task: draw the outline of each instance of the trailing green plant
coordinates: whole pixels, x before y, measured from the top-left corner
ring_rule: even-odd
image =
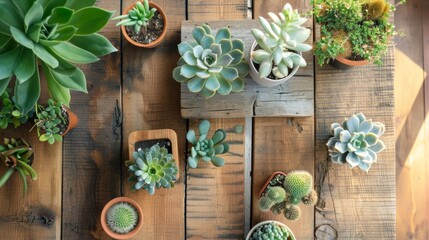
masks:
[[[224,166],[224,159],[216,155],[223,154],[229,152],[229,144],[224,142],[226,138],[226,131],[222,129],[217,129],[211,138],[207,137],[210,129],[210,123],[207,119],[200,122],[198,129],[199,131],[199,138],[196,138],[195,131],[191,129],[187,133],[186,137],[188,141],[192,144],[191,150],[191,154],[188,158],[188,163],[191,168],[196,168],[199,160],[203,160],[205,162],[211,162],[214,166],[219,167]]]
[[[297,52],[305,52],[311,50],[311,45],[304,43],[309,37],[311,32],[310,29],[300,26],[308,20],[300,16],[297,10],[293,10],[290,4],[288,2],[281,12],[277,15],[272,12],[268,13],[273,22],[269,22],[264,18],[260,16],[259,21],[264,31],[257,29],[252,29],[251,31],[260,48],[250,53],[254,62],[259,65],[259,74],[262,79],[268,76],[272,73],[276,78],[280,79],[289,75],[289,71],[296,66],[302,67],[306,66],[306,60]]]
[[[147,190],[150,195],[155,194],[155,189],[164,188],[170,188],[174,187],[174,183],[176,180],[176,176],[178,172],[178,168],[175,160],[172,155],[168,153],[167,149],[156,144],[149,149],[144,149],[146,150],[139,149],[132,154],[133,160],[126,161],[126,166],[128,166],[128,172],[131,174],[127,181],[133,184],[131,188],[134,191],[141,189]]]
[[[69,122],[68,115],[61,102],[56,102],[50,98],[47,102],[47,106],[37,105],[36,108],[36,117],[34,121],[36,123],[32,128],[37,127],[37,133],[40,141],[45,142],[46,140],[49,144],[53,144],[56,141],[62,141],[63,139],[62,135],[67,129]]]
[[[396,5],[391,5],[385,0],[311,0],[314,9],[309,13],[313,14],[316,23],[321,24],[321,37],[315,44],[314,54],[317,58],[318,64],[322,65],[327,63],[332,59],[338,56],[353,60],[367,60],[379,65],[382,64],[382,55],[386,50],[390,40],[396,33],[394,29],[394,25],[388,21],[390,14],[396,10]],[[397,4],[402,4],[406,0],[402,0]]]
[[[260,198],[258,202],[259,209],[264,212],[270,211],[277,215],[283,214],[286,219],[293,221],[298,220],[301,214],[301,210],[298,205],[302,202],[303,204],[311,206],[317,203],[317,194],[313,189],[313,178],[307,171],[293,171],[285,176],[282,174],[277,174],[270,182]]]
[[[94,6],[95,0],[82,1],[78,0],[58,0],[54,1],[40,0],[0,0],[1,4],[0,13],[0,95],[14,78],[14,98],[16,105],[22,114],[28,113],[34,106],[39,99],[41,88],[39,66],[40,65],[46,79],[49,92],[53,99],[68,106],[70,101],[70,90],[87,92],[85,74],[74,64],[86,64],[98,61],[101,56],[117,51],[107,39],[98,33],[108,22],[113,13]]]
[[[139,220],[138,213],[134,206],[129,203],[125,202],[118,202],[110,207],[107,212],[106,217],[106,221],[109,228],[116,233],[121,234],[125,234],[130,232],[136,227]]]
[[[250,240],[289,240],[294,239],[288,229],[285,228],[273,222],[271,222],[260,226],[254,231],[250,237]]]
[[[1,105],[0,114],[0,128],[2,129],[6,129],[11,123],[16,128],[22,124],[26,123],[28,121],[29,115],[30,114],[22,114],[16,106],[12,99],[10,98],[10,94],[11,90],[10,89],[6,89],[1,96],[1,102],[0,107]]]
[[[333,163],[341,164],[348,163],[351,168],[358,166],[360,169],[368,173],[370,168],[373,163],[377,162],[377,154],[385,149],[385,143],[379,138],[385,133],[385,125],[379,122],[374,122],[370,119],[367,120],[363,113],[353,114],[349,119],[345,119],[342,124],[336,123],[331,124],[330,130],[333,137],[330,138],[326,144],[328,148],[330,158]]]
[[[154,14],[157,10],[156,8],[152,8],[150,9],[148,0],[143,0],[143,4],[139,1],[136,2],[134,7],[126,14],[113,18],[113,20],[118,20],[122,19],[121,21],[116,24],[116,26],[122,25],[127,26],[132,26],[135,33],[138,34],[140,31],[142,27],[146,28],[149,20],[153,18]]]
[[[205,99],[212,97],[217,93],[223,95],[227,95],[231,92],[239,92],[243,90],[244,86],[244,77],[249,73],[249,67],[244,57],[243,59],[245,46],[243,40],[231,38],[231,33],[228,27],[220,28],[214,36],[209,25],[205,24],[201,26],[196,26],[192,33],[195,42],[181,42],[178,46],[179,53],[181,57],[178,62],[178,66],[173,71],[173,77],[176,81],[187,84],[189,91],[197,93],[200,92]]]
[[[33,180],[37,180],[37,173],[31,166],[33,162],[33,150],[29,144],[23,139],[15,139],[13,138],[9,139],[5,138],[3,144],[0,144],[0,162],[2,162],[7,169],[3,176],[0,176],[0,189],[10,178],[14,172],[18,172],[22,180],[24,193],[26,192],[27,188],[27,175]]]

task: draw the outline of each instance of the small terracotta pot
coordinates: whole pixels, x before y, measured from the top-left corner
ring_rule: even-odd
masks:
[[[62,136],[66,136],[65,135],[76,127],[78,123],[78,117],[68,108],[64,106],[62,107],[65,109],[69,119],[69,123],[67,128],[66,130],[62,135]]]
[[[142,210],[138,203],[132,199],[127,197],[118,197],[109,201],[104,207],[102,211],[100,219],[103,230],[111,237],[115,239],[127,239],[131,238],[139,232],[142,226],[143,220],[142,222],[142,217],[143,215]],[[126,234],[119,234],[112,231],[107,224],[106,219],[106,214],[110,207],[119,202],[125,202],[130,204],[137,210],[139,219],[137,224],[135,228],[130,232]]]
[[[135,41],[130,38],[126,31],[125,26],[121,25],[121,30],[122,34],[128,42],[138,47],[147,48],[153,48],[159,45],[164,39],[167,31],[168,23],[166,15],[162,8],[157,4],[153,2],[150,1],[148,6],[156,8],[163,18],[164,22],[164,27],[162,32],[160,36],[154,41],[150,43],[146,44],[140,43]],[[124,12],[124,14],[126,14],[134,7],[135,3],[132,3]]]
[[[250,240],[250,238],[254,231],[256,231],[257,228],[263,225],[264,225],[268,224],[273,223],[288,230],[291,235],[292,239],[292,240],[296,240],[296,239],[293,233],[290,228],[283,223],[279,222],[280,221],[270,220],[266,220],[268,221],[264,221],[257,224],[251,229],[247,235],[246,240]]]
[[[295,75],[299,68],[299,66],[295,66],[291,72],[289,72],[289,75],[284,78],[280,79],[261,78],[259,75],[259,71],[256,68],[253,62],[252,54],[250,54],[250,59],[249,63],[250,69],[250,75],[254,81],[263,86],[267,87],[271,87],[279,85],[285,82],[291,78]],[[254,41],[250,49],[250,53],[252,53],[256,47],[258,42]],[[302,56],[302,52],[298,52],[296,53]]]
[[[333,66],[337,68],[338,69],[348,69],[354,67],[364,66],[369,64],[370,63],[366,60],[361,60],[357,61],[351,60],[341,57],[336,57],[334,61],[332,62]]]
[[[272,179],[277,175],[282,175],[286,176],[287,175],[283,172],[277,171],[278,172],[274,172],[268,179],[262,188],[259,193],[259,197],[261,197],[263,193],[269,184]]]

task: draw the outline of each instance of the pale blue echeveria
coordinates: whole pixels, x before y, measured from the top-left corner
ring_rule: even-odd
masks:
[[[353,115],[348,119],[345,120],[342,124],[334,123],[331,126],[331,133],[333,136],[328,140],[327,145],[332,162],[340,164],[348,163],[351,168],[353,168],[357,166],[367,173],[373,163],[377,162],[377,154],[385,149],[385,145],[380,138],[385,133],[385,125],[379,122],[372,122],[372,120],[367,120],[363,114],[359,113],[360,114]]]
[[[211,97],[218,93],[222,95],[227,95],[231,92],[239,92],[243,90],[244,86],[244,77],[249,73],[249,67],[244,58],[244,42],[239,39],[232,39],[230,31],[228,27],[220,28],[214,36],[209,25],[204,25],[195,27],[192,33],[195,42],[181,42],[178,46],[179,53],[181,57],[178,62],[178,66],[173,71],[173,77],[176,81],[187,84],[189,90],[196,93],[200,92],[206,99]]]
[[[252,57],[254,63],[259,64],[259,73],[260,77],[267,77],[271,72],[276,77],[280,79],[285,77],[289,74],[289,70],[297,66],[303,67],[306,66],[306,60],[297,52],[305,52],[311,50],[311,45],[304,43],[309,37],[311,32],[308,28],[300,26],[308,20],[300,16],[297,10],[293,10],[290,4],[286,4],[281,12],[277,15],[272,12],[268,13],[272,20],[272,22],[268,22],[265,18],[259,16],[259,21],[264,31],[257,29],[252,29],[251,31],[260,48],[251,53]]]
[[[191,150],[191,154],[188,158],[188,163],[191,168],[196,168],[200,159],[206,162],[212,161],[210,162],[217,167],[220,167],[224,165],[224,159],[216,155],[223,154],[229,152],[229,144],[225,143],[226,134],[225,130],[221,129],[216,130],[211,138],[208,137],[208,133],[210,128],[210,122],[206,120],[202,120],[199,126],[199,138],[196,138],[195,131],[191,129],[187,133],[186,137],[188,141],[192,144]]]

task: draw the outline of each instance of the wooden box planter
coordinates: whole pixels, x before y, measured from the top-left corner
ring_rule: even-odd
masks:
[[[160,147],[165,147],[168,151],[168,152],[172,154],[174,159],[176,160],[176,164],[178,168],[178,173],[180,173],[180,167],[178,149],[177,135],[175,131],[171,129],[161,129],[157,130],[149,130],[135,131],[130,133],[128,139],[129,155],[129,159],[132,159],[132,153],[139,148],[143,149],[147,149],[156,144],[159,144]],[[179,177],[177,173],[177,181]]]

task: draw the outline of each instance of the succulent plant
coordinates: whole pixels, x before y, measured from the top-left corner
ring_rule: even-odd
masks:
[[[45,142],[46,140],[49,144],[53,144],[56,141],[62,141],[63,139],[62,135],[68,127],[69,122],[67,113],[63,107],[62,103],[58,102],[53,102],[55,100],[49,99],[46,107],[41,105],[37,105],[36,110],[36,116],[35,123],[34,127],[36,127],[38,136],[40,141]]]
[[[196,138],[195,131],[191,129],[187,133],[186,137],[188,141],[192,144],[191,150],[191,154],[188,158],[188,163],[191,168],[196,168],[200,159],[206,162],[212,161],[210,162],[217,167],[220,167],[224,165],[224,159],[216,155],[223,154],[229,152],[229,144],[222,142],[226,139],[226,134],[225,130],[221,129],[216,130],[212,137],[213,138],[208,138],[208,134],[210,127],[210,122],[204,119],[199,125],[199,139]]]
[[[345,119],[341,125],[338,123],[333,123],[330,129],[333,136],[326,143],[332,162],[340,164],[348,163],[351,168],[358,166],[362,171],[368,172],[372,164],[377,161],[377,154],[385,149],[385,143],[379,138],[385,133],[385,125],[379,122],[372,122],[372,119],[367,120],[363,113],[353,114],[349,119]]]
[[[27,122],[29,117],[29,114],[22,114],[16,106],[12,99],[10,97],[10,89],[8,89],[2,93],[0,97],[1,97],[0,122],[0,127],[1,129],[5,129],[7,128],[9,124],[13,124],[15,128]]]
[[[254,231],[250,237],[250,240],[287,240],[292,239],[292,236],[288,229],[285,228],[275,223],[271,222],[272,223],[265,224],[261,226],[260,226]]]
[[[123,19],[115,25],[117,26],[121,25],[128,26],[133,26],[133,30],[137,35],[139,33],[142,27],[146,28],[149,20],[153,18],[154,14],[157,10],[156,8],[149,8],[149,4],[148,0],[143,0],[143,4],[139,1],[136,2],[135,5],[132,10],[131,10],[126,14],[113,18],[113,20],[115,20]]]
[[[118,202],[110,207],[107,212],[106,217],[106,221],[109,228],[116,233],[121,234],[125,234],[131,232],[137,225],[139,218],[137,211],[134,206],[129,203],[125,202]]]
[[[239,39],[232,39],[230,30],[226,27],[220,28],[214,37],[210,25],[204,24],[205,25],[195,27],[192,33],[196,42],[182,42],[177,46],[181,57],[178,62],[178,66],[173,71],[173,77],[176,81],[187,84],[189,91],[197,93],[200,92],[206,99],[211,97],[218,93],[222,95],[227,95],[231,92],[239,92],[243,90],[244,86],[244,77],[249,73],[249,67],[247,63],[244,59],[244,42]]]
[[[283,213],[286,219],[293,221],[297,220],[300,216],[301,211],[298,205],[301,202],[309,206],[316,204],[317,200],[317,194],[313,189],[313,180],[311,175],[305,171],[293,171],[285,176],[282,174],[278,174],[271,179],[269,184],[259,200],[258,205],[260,210],[264,212],[270,211],[277,215]]]
[[[10,139],[4,138],[4,144],[0,144],[0,160],[6,165],[7,169],[3,176],[0,177],[0,188],[8,181],[15,171],[17,171],[22,179],[24,192],[26,192],[27,188],[27,176],[30,176],[32,180],[37,180],[37,174],[35,170],[30,166],[33,162],[33,150],[29,144],[23,139],[16,139],[12,138]]]
[[[264,31],[264,32],[258,29],[252,29],[251,31],[260,48],[261,49],[254,50],[251,54],[254,63],[259,64],[259,74],[262,79],[268,76],[272,73],[276,78],[280,79],[289,75],[289,69],[293,69],[296,66],[306,67],[306,60],[297,52],[305,52],[311,50],[312,46],[304,43],[310,35],[311,30],[301,26],[307,19],[301,17],[297,10],[293,10],[289,3],[284,6],[284,7],[281,13],[277,15],[273,13],[268,13],[272,20],[272,22],[268,22],[265,18],[259,16],[259,21]]]
[[[128,179],[129,182],[133,183],[132,188],[133,191],[144,189],[151,195],[155,194],[155,189],[164,188],[170,188],[174,187],[174,183],[176,180],[176,176],[178,172],[178,168],[176,164],[176,161],[167,149],[156,144],[149,149],[144,150],[140,149],[132,154],[133,160],[126,161],[130,175]]]
[[[94,6],[95,0],[82,1],[58,0],[54,1],[38,0],[14,0],[10,1],[1,1],[0,20],[0,95],[12,80],[15,79],[14,99],[17,106],[22,114],[28,113],[34,106],[39,98],[41,90],[39,68],[40,64],[47,81],[47,87],[52,98],[56,101],[61,102],[68,106],[70,99],[70,90],[87,92],[85,74],[73,64],[86,64],[98,61],[99,57],[117,51],[106,38],[96,33],[106,25],[113,13]]]

